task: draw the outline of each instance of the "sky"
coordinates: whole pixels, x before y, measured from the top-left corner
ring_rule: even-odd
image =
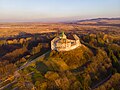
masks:
[[[93,18],[113,18],[120,17],[120,0],[0,0],[0,22],[25,22],[34,21],[47,22],[62,21],[77,20]]]

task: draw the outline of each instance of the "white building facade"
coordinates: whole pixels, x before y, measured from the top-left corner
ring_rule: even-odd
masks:
[[[67,38],[67,37],[64,33],[63,31],[63,33],[56,37],[51,41],[51,50],[64,51],[69,51],[74,49],[80,46],[81,46],[80,40],[78,36],[74,34],[74,36],[73,34],[74,40],[68,39]]]

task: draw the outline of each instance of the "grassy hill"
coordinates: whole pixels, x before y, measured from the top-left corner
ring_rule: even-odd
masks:
[[[32,82],[33,84],[37,89],[38,90],[42,89],[53,90],[53,89],[58,90],[60,89],[65,90],[73,90],[79,89],[88,90],[88,89],[93,87],[94,85],[102,80],[108,76],[110,71],[112,67],[111,65],[112,65],[110,60],[105,52],[99,49],[99,51],[98,49],[95,57],[92,52],[89,48],[83,45],[82,46],[75,49],[75,50],[64,52],[51,51],[44,59],[40,59],[40,60],[33,64],[32,64],[21,72],[19,72],[23,74],[32,72],[34,73],[30,76],[31,78],[29,81],[30,84]],[[102,73],[102,78],[101,76]]]
[[[66,52],[59,52],[53,51],[51,52],[49,57],[54,59],[58,59],[57,60],[60,61],[59,59],[63,59],[61,60],[64,61],[69,67],[69,69],[73,69],[78,67],[82,65],[91,59],[89,58],[93,56],[93,54],[88,48],[83,45],[82,46],[77,48],[74,50],[73,50]]]

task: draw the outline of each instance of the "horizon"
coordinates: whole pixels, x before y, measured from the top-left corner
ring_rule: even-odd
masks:
[[[56,23],[68,23],[80,21],[87,21],[97,19],[119,19],[120,21],[120,17],[98,17],[94,18],[87,18],[81,19],[71,20],[67,20],[63,21],[65,20],[61,20],[59,21],[60,20],[54,21],[55,20],[49,21],[38,21],[40,20],[36,21],[5,21],[1,22],[0,20],[0,23],[42,23],[40,24],[44,23],[43,24]]]
[[[12,0],[1,0],[0,3],[0,22],[61,22],[72,21],[81,20],[97,18],[120,18],[120,10],[119,12],[120,4],[119,6],[120,0],[100,0],[102,1],[94,0],[93,1],[87,0],[82,1],[80,0],[75,0],[77,1],[69,0],[60,0],[62,1],[51,0],[51,2],[48,0]]]

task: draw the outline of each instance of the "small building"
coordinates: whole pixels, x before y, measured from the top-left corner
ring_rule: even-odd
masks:
[[[78,36],[75,34],[73,36],[74,40],[70,39],[67,39],[67,37],[64,33],[63,31],[60,35],[55,37],[51,42],[51,50],[64,51],[69,51],[74,49],[80,46],[81,46],[80,40]]]

